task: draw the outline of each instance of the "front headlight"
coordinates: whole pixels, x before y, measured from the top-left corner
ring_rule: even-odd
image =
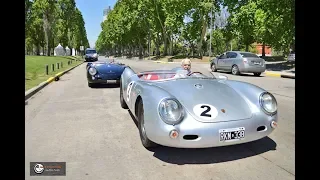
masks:
[[[97,57],[97,56],[96,52],[94,55],[93,53],[93,57]]]
[[[89,74],[93,76],[94,75],[98,72],[97,71],[94,67],[90,67],[88,70]]]
[[[184,114],[184,113],[183,109],[181,105],[176,99],[168,98],[169,99],[164,99],[160,102],[159,107],[159,112],[160,116],[165,123],[172,125],[180,123],[183,118]]]
[[[267,114],[272,115],[276,113],[277,111],[277,102],[273,95],[267,92],[265,92],[260,95],[260,104],[263,109]]]

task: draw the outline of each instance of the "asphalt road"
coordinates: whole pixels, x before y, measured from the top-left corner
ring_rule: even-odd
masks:
[[[255,77],[250,75],[236,76],[225,73],[214,73],[214,75],[220,74],[225,75],[230,79],[245,81],[260,86],[273,93],[278,100],[279,118],[279,126],[269,137],[250,143],[235,146],[201,149],[181,149],[161,147],[153,151],[146,150],[140,142],[138,130],[128,111],[121,108],[119,100],[119,87],[103,87],[92,89],[87,86],[85,70],[85,63],[61,77],[60,81],[52,83],[39,92],[29,100],[25,108],[25,164],[25,171],[26,179],[39,179],[39,177],[31,177],[29,162],[66,162],[67,168],[67,177],[44,177],[40,179],[104,180],[122,180],[126,179],[135,180],[145,179],[150,180],[168,179],[213,180],[219,179],[226,180],[295,180],[295,80],[271,77]],[[137,71],[172,68],[180,64],[160,64],[148,61],[126,60],[120,60],[124,63],[129,65]],[[193,64],[193,71],[200,71],[210,76],[207,64]]]

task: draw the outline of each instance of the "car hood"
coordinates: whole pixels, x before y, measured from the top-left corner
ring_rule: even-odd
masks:
[[[99,63],[94,65],[98,72],[102,74],[113,74],[122,73],[124,70],[124,66],[116,64],[103,63]]]
[[[187,112],[191,115],[197,120],[201,122],[218,122],[239,120],[243,120],[252,117],[252,112],[250,108],[245,99],[242,98],[234,89],[220,81],[215,79],[181,79],[177,80],[160,82],[155,83],[154,85],[165,90],[176,98],[181,104]],[[201,108],[202,105],[211,105],[211,111],[206,114],[211,114],[211,117],[201,116],[199,115],[208,108],[205,107]],[[200,86],[203,87],[196,88]]]

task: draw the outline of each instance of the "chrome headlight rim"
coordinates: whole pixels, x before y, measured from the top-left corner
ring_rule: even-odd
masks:
[[[276,98],[270,93],[268,92],[264,92],[262,93],[261,93],[259,97],[259,101],[261,108],[264,112],[265,113],[268,115],[272,116],[276,114],[277,114],[278,110]],[[277,109],[273,112],[271,112],[265,109],[264,107],[263,96],[266,95],[266,94],[270,96],[275,104],[276,108]]]
[[[176,98],[164,98],[159,102],[158,107],[158,113],[160,117],[163,122],[169,125],[176,125],[182,122],[183,119],[185,115],[185,112],[182,105],[180,103]],[[178,106],[179,111],[180,109],[180,114],[179,118],[175,121],[171,121],[167,120],[167,118],[160,112],[162,112],[161,109],[161,104],[166,101],[168,101],[171,100],[175,102]]]
[[[88,70],[89,74],[93,76],[97,74],[97,72],[96,68],[93,67],[89,67]],[[91,70],[91,71],[90,72],[90,70]]]

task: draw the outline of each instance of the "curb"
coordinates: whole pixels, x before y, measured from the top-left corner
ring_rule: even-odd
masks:
[[[55,80],[58,81],[61,76],[68,72],[84,63],[84,62],[81,63],[64,71],[56,74],[54,75],[56,76],[48,78],[47,80],[41,83],[37,86],[30,89],[25,92],[25,101],[31,97],[46,86]]]
[[[271,77],[286,78],[295,79],[295,75],[285,75],[280,73],[266,72],[265,71],[265,75]]]

